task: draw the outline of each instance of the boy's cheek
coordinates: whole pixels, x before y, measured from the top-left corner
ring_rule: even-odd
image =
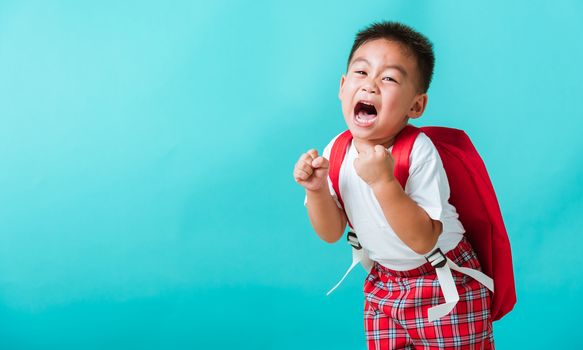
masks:
[[[350,126],[352,121],[351,112],[349,108],[343,106],[342,111],[344,118],[348,126]]]

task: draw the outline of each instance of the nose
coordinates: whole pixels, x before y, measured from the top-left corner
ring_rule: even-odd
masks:
[[[374,94],[378,92],[378,88],[377,87],[372,79],[367,79],[364,83],[361,89],[361,90],[369,93]]]

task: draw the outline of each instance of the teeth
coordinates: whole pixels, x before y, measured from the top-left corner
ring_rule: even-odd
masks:
[[[358,123],[365,124],[372,124],[376,118],[377,117],[370,119],[371,118],[364,119],[360,117],[362,116],[358,115],[357,114],[355,118]]]

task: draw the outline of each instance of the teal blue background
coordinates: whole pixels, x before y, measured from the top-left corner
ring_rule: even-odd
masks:
[[[427,111],[416,125],[443,125],[466,130],[485,160],[498,195],[513,248],[518,299],[514,312],[494,325],[498,349],[580,348],[583,344],[578,325],[582,308],[581,257],[583,216],[582,153],[583,2],[575,1],[266,1],[100,1],[0,1],[0,349],[365,349],[362,322],[362,269],[358,269],[333,296],[324,296],[348,265],[350,252],[343,242],[331,246],[319,240],[309,226],[303,205],[303,191],[292,179],[293,164],[304,150],[322,147],[344,127],[336,91],[355,32],[377,19],[400,20],[423,32],[434,42],[437,64]]]

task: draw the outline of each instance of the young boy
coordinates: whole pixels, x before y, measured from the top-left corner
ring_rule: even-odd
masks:
[[[391,152],[395,138],[411,119],[421,118],[428,101],[427,91],[433,74],[434,56],[432,45],[425,36],[402,24],[391,22],[375,23],[358,33],[349,56],[346,74],[341,77],[339,95],[345,121],[353,137],[340,171],[339,186],[344,205],[344,211],[328,177],[329,157],[334,138],[320,156],[314,148],[299,157],[294,169],[294,178],[306,191],[306,206],[311,224],[320,238],[330,243],[341,239],[348,221],[357,235],[360,243],[374,264],[365,282],[365,332],[369,349],[493,349],[493,338],[490,311],[490,295],[485,286],[468,276],[454,271],[452,275],[460,299],[450,313],[432,322],[427,319],[428,310],[442,302],[443,298],[436,270],[426,258],[438,248],[458,266],[480,270],[477,258],[466,238],[455,207],[448,203],[450,189],[440,156],[430,139],[422,132],[415,140],[410,158],[409,177],[404,190],[394,176],[394,162]]]

